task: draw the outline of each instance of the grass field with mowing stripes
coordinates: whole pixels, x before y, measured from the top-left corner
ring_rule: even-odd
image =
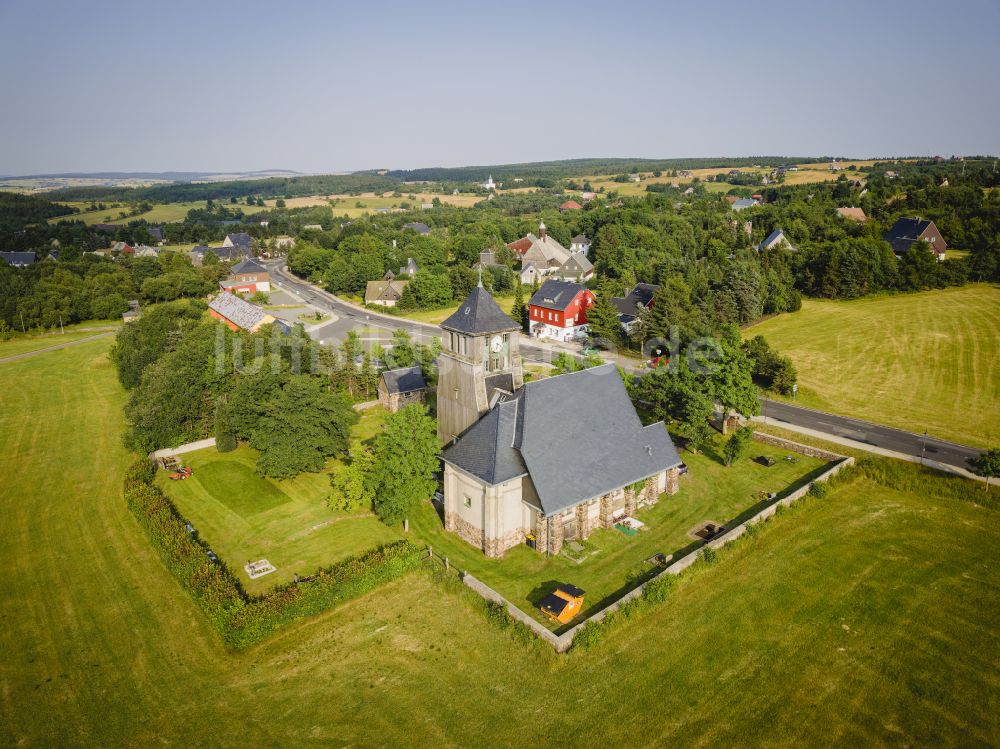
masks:
[[[762,334],[775,349],[791,358],[799,372],[798,404],[862,419],[973,446],[986,447],[1000,445],[1000,286],[982,284],[910,294],[874,297],[850,301],[805,300],[800,312],[781,315],[744,330],[746,338]]]
[[[861,477],[837,488],[824,500],[807,499],[750,540],[685,579],[669,601],[625,624],[594,649],[559,657],[541,647],[520,645],[486,621],[474,600],[418,572],[316,618],[300,621],[251,651],[231,656],[160,560],[123,503],[120,481],[130,457],[120,445],[122,393],[106,357],[110,338],[0,366],[4,385],[0,415],[0,570],[0,744],[23,746],[529,746],[787,746],[832,745],[995,746],[1000,738],[1000,651],[996,613],[1000,608],[1000,570],[994,562],[1000,533],[997,511],[934,491],[944,479],[907,465],[921,490],[895,490]]]

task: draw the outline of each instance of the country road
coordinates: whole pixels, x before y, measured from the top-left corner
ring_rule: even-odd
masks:
[[[762,399],[762,416],[778,425],[807,430],[850,441],[863,450],[866,446],[967,470],[967,459],[980,454],[978,449],[849,417],[840,416],[772,400]],[[289,288],[309,303],[329,310],[348,323],[343,332],[358,325],[383,328],[390,331],[400,327],[414,335],[441,335],[441,329],[436,325],[414,321],[401,317],[377,313],[343,300],[291,275],[281,263],[273,267],[285,288]],[[521,343],[521,351],[527,361],[547,361],[553,353],[561,351],[579,355],[579,346],[549,343],[526,338]],[[601,354],[629,371],[641,370],[635,360],[620,356]]]

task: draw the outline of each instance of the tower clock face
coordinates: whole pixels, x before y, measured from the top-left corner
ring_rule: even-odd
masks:
[[[492,352],[496,353],[500,353],[503,348],[503,340],[502,336],[498,335],[492,338],[490,345]]]

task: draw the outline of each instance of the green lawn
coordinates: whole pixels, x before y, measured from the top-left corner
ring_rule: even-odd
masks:
[[[398,534],[367,512],[349,514],[330,510],[325,503],[329,490],[330,474],[342,464],[339,460],[330,460],[325,472],[302,474],[291,480],[273,480],[261,477],[255,471],[256,451],[246,445],[223,455],[213,448],[182,455],[182,463],[195,469],[191,478],[180,481],[169,480],[167,472],[159,472],[158,480],[184,516],[230,567],[250,593],[260,593],[275,585],[313,572],[318,568],[398,538]],[[353,441],[356,445],[375,434],[383,422],[384,412],[378,407],[363,412],[362,419],[354,429]],[[244,563],[266,557],[278,570],[251,581],[243,569]]]
[[[18,335],[6,341],[0,341],[0,359],[76,341],[111,331],[109,330],[120,325],[120,321],[90,321],[81,324],[65,326],[65,334],[57,330],[40,333],[30,333],[26,336]]]
[[[448,307],[434,310],[420,310],[399,312],[398,316],[415,321],[434,324],[439,324],[450,316],[457,310],[459,305],[456,304]],[[513,305],[514,299],[513,295],[509,296],[498,296],[494,297],[499,306],[505,313],[510,314]]]
[[[937,486],[958,483],[908,465],[904,471],[920,480],[920,494],[859,479],[781,516],[756,538],[685,579],[670,601],[619,628],[610,639],[589,651],[558,657],[540,646],[524,647],[487,622],[471,598],[416,573],[323,615],[295,623],[247,653],[228,654],[187,594],[169,574],[121,499],[121,476],[131,458],[120,445],[122,393],[106,357],[109,338],[0,366],[0,516],[3,542],[0,546],[0,744],[7,746],[413,746],[454,747],[525,746],[996,746],[1000,741],[1000,568],[994,563],[1000,538],[999,511],[948,497]]]
[[[655,506],[638,510],[635,516],[647,525],[638,535],[629,537],[615,528],[595,530],[583,545],[585,551],[569,556],[566,545],[559,556],[546,557],[525,546],[512,547],[502,559],[490,559],[455,535],[445,531],[437,513],[428,503],[410,520],[414,537],[433,547],[436,554],[449,557],[450,563],[482,580],[539,621],[550,624],[536,606],[560,583],[570,583],[586,591],[584,618],[612,602],[650,576],[657,569],[645,561],[656,553],[673,554],[677,558],[702,544],[688,533],[708,521],[725,524],[742,514],[756,512],[767,503],[759,492],[778,492],[797,487],[824,469],[825,464],[817,459],[794,455],[795,463],[783,460],[790,452],[754,442],[747,457],[727,469],[712,451],[708,454],[683,453],[690,470],[682,479],[679,493],[662,497]],[[767,468],[749,459],[760,455],[775,457],[779,463]]]
[[[746,329],[746,337],[762,334],[774,348],[791,357],[799,373],[799,404],[855,417],[976,446],[1000,445],[1000,286],[980,284],[957,288],[849,301],[805,300],[800,312],[781,315]]]

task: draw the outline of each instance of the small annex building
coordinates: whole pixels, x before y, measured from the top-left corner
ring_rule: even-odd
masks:
[[[420,366],[409,367],[383,371],[380,376],[378,387],[378,401],[388,412],[393,413],[408,405],[425,402],[427,386]]]

